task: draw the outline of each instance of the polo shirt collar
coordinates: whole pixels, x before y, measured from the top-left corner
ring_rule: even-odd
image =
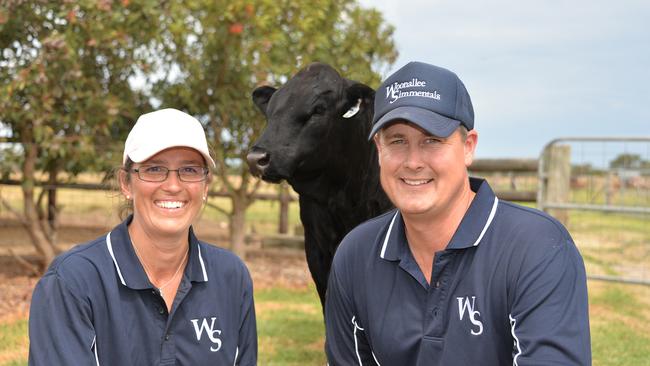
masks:
[[[390,261],[396,261],[405,257],[408,246],[405,233],[405,228],[402,216],[399,210],[394,210],[394,212],[386,233],[383,238],[380,255],[381,258]]]
[[[136,290],[147,289],[151,289],[152,285],[149,280],[143,267],[134,251],[127,227],[133,219],[133,215],[131,215],[110,232],[106,235],[106,245],[116,270],[121,283],[127,287]],[[185,269],[184,274],[191,282],[208,282],[207,272],[202,254],[201,255],[200,243],[193,233],[192,227],[190,227],[189,234],[189,259]]]
[[[479,245],[485,233],[491,224],[497,209],[498,203],[498,199],[485,179],[474,178],[470,178],[470,187],[476,194],[456,231],[446,249],[462,249]]]
[[[484,179],[474,178],[470,178],[470,187],[476,194],[462,220],[460,224],[449,243],[446,249],[462,249],[479,245],[485,233],[491,224],[498,205],[498,199],[488,184]],[[382,242],[380,254],[380,258],[390,261],[396,261],[402,259],[409,255],[408,243],[406,239],[404,222],[399,210],[395,210],[393,214],[385,235],[381,237]]]

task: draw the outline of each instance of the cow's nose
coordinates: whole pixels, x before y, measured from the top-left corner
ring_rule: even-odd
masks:
[[[270,161],[270,154],[266,151],[262,149],[258,148],[253,148],[247,155],[247,160],[250,170],[253,175],[258,177],[262,176],[265,170],[268,166]]]

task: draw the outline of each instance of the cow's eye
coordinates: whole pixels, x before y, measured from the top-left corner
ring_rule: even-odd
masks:
[[[316,105],[312,110],[311,116],[312,115],[320,115],[324,114],[326,110],[325,107],[321,105]]]

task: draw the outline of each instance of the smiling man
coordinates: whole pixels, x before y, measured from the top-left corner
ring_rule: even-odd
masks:
[[[586,281],[583,261],[568,232],[559,222],[542,212],[498,199],[486,181],[468,177],[467,168],[472,162],[478,139],[474,126],[474,113],[469,95],[460,79],[447,69],[413,61],[391,75],[376,91],[372,135],[378,150],[381,184],[396,209],[361,225],[348,234],[337,251],[330,275],[326,305],[327,355],[331,365],[591,365],[591,358]]]

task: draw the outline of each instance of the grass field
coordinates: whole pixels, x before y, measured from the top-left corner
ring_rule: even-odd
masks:
[[[255,291],[258,322],[259,348],[259,365],[324,365],[323,344],[323,325],[319,302],[313,287],[303,288],[287,288],[279,286]],[[605,282],[589,281],[591,335],[594,366],[650,366],[650,334],[647,329],[650,319],[650,286],[618,284]],[[572,211],[569,216],[568,227],[583,255],[588,273],[638,278],[650,280],[650,220],[649,216],[598,213]],[[59,199],[64,205],[63,213],[69,212],[70,216],[103,217],[115,221],[114,210],[118,203],[118,199],[104,192],[62,190]],[[28,343],[25,318],[17,318],[0,323],[0,365],[26,365]],[[263,234],[275,232],[277,223],[279,203],[259,200],[248,211],[249,228]],[[223,223],[227,220],[224,215],[216,210],[208,208],[203,212],[203,218]],[[19,196],[18,187],[2,187],[0,193],[6,199],[15,202]],[[293,203],[289,215],[291,226],[299,223],[297,204]],[[211,198],[211,202],[227,208],[228,200],[221,198]],[[0,211],[0,216],[8,216],[7,212]]]

